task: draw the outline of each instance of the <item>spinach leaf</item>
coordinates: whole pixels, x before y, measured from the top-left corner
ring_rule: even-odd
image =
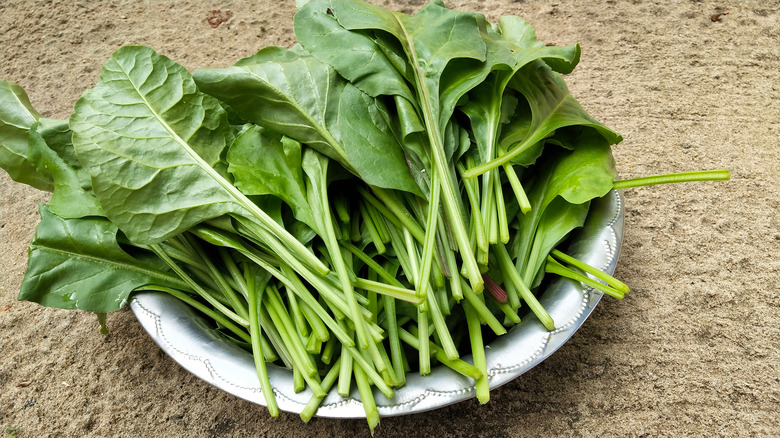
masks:
[[[281,199],[292,208],[294,216],[314,229],[318,228],[311,208],[307,199],[306,188],[302,168],[302,146],[299,142],[254,125],[245,130],[232,144],[227,154],[228,170],[233,176],[235,185],[246,195],[273,195]]]
[[[53,193],[48,205],[53,213],[64,218],[76,218],[90,216],[103,216],[102,210],[92,191],[91,185],[87,175],[80,169],[73,167],[52,149],[42,135],[40,122],[36,122],[30,128],[28,135],[28,157],[31,163],[35,164],[37,172],[41,175],[48,175],[53,183]]]
[[[523,133],[522,140],[513,145],[506,153],[488,162],[470,169],[463,175],[467,178],[471,178],[510,161],[533,146],[537,145],[557,129],[572,126],[585,126],[593,128],[598,132],[611,144],[616,144],[622,140],[621,136],[592,118],[569,92],[564,80],[542,61],[537,60],[528,64],[522,68],[519,74],[514,74],[507,86],[516,91],[528,101],[531,114],[531,122],[523,125]]]
[[[315,149],[338,162],[345,168],[371,185],[415,193],[420,192],[406,165],[402,151],[385,120],[381,104],[339,76],[333,68],[300,51],[271,47],[262,50],[255,55],[240,61],[230,68],[195,70],[194,77],[200,89],[224,101],[244,119],[283,134]]]
[[[546,223],[560,220],[566,223],[578,218],[580,213],[575,207],[559,204],[552,210],[562,214],[546,213],[559,198],[569,204],[584,204],[591,200],[606,195],[612,188],[612,180],[616,175],[610,146],[600,133],[583,127],[579,137],[578,146],[570,151],[555,146],[543,155],[534,167],[534,176],[528,184],[528,198],[532,207],[530,213],[517,215],[517,224],[518,230],[512,243],[512,252],[517,268],[523,275],[524,281],[533,281],[546,255],[539,252],[532,258],[532,249],[537,239],[561,240],[562,233],[551,232],[551,237],[545,238],[541,229],[548,229],[555,225]]]
[[[179,289],[186,289],[187,285],[169,272],[159,259],[147,256],[133,257],[121,247],[117,240],[118,228],[105,218],[97,217],[68,219],[57,216],[43,204],[40,208],[41,221],[30,246],[28,265],[18,299],[36,302],[45,306],[102,313],[116,311],[124,306],[131,292],[141,287],[153,284]]]
[[[267,244],[282,257],[296,257],[323,273],[328,269],[288,232],[236,188],[227,177],[222,159],[226,147],[232,142],[234,135],[221,104],[215,99],[200,92],[186,69],[147,47],[125,46],[116,51],[104,66],[97,84],[77,101],[69,122],[77,155],[92,178],[93,190],[106,216],[135,243],[156,243],[178,234],[203,221],[228,214],[244,220]]]
[[[41,115],[33,108],[25,91],[18,85],[0,79],[0,165],[15,181],[26,184],[41,190],[53,191],[53,182],[50,175],[39,173],[35,164],[30,161],[27,135],[32,125],[40,119]]]

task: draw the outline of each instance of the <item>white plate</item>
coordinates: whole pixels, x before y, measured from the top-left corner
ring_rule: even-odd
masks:
[[[265,405],[251,354],[223,339],[185,304],[165,293],[145,292],[135,294],[130,305],[139,322],[161,349],[188,371],[207,382],[233,395],[261,405]],[[556,323],[557,330],[549,333],[532,314],[485,348],[491,389],[495,388],[516,378],[544,360],[565,343],[584,322],[600,300],[602,293],[568,281],[553,281],[542,294],[539,300]],[[425,377],[414,374],[408,375],[406,386],[396,390],[393,398],[389,399],[379,392],[375,392],[377,407],[381,416],[394,416],[427,411],[475,397],[474,381],[440,365]],[[623,197],[619,192],[613,191],[605,197],[593,201],[585,226],[577,232],[567,253],[610,274],[614,273],[622,240],[624,221]],[[270,364],[268,370],[279,408],[287,412],[300,413],[312,395],[309,389],[297,394],[293,389],[292,371]],[[334,388],[321,404],[316,416],[339,418],[365,418],[364,412],[356,388],[348,399],[337,395]],[[471,361],[470,355],[463,360]]]

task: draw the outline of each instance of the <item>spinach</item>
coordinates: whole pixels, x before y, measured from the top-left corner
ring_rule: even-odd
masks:
[[[629,290],[625,284],[561,252],[573,230],[583,226],[591,201],[617,189],[671,182],[729,179],[728,171],[697,172],[618,181],[611,149],[622,137],[588,115],[569,92],[561,75],[572,72],[580,58],[580,47],[550,47],[537,40],[534,29],[519,17],[503,17],[494,25],[479,14],[451,10],[435,0],[413,15],[390,11],[358,0],[315,0],[302,4],[293,24],[300,44],[290,49],[269,46],[227,68],[194,70],[194,74],[148,47],[130,46],[119,48],[104,65],[98,83],[78,100],[68,121],[47,119],[34,110],[21,86],[0,80],[0,164],[15,180],[52,193],[50,202],[40,208],[41,221],[30,247],[28,267],[18,298],[54,307],[95,312],[99,317],[123,307],[134,292],[155,291],[170,294],[203,314],[226,339],[251,351],[269,414],[279,415],[265,364],[273,361],[290,368],[296,389],[310,388],[313,397],[300,416],[308,422],[331,387],[346,397],[355,383],[372,430],[379,422],[373,387],[388,397],[405,383],[407,369],[427,375],[435,365],[446,366],[476,382],[476,397],[482,404],[490,400],[485,350],[486,336],[500,336],[520,320],[522,302],[548,331],[557,327],[537,298],[546,274],[562,276],[621,299]],[[460,359],[471,352],[473,363]]]

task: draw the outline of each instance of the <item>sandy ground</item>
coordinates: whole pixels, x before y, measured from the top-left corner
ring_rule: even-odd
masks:
[[[634,189],[626,192],[627,218],[623,250],[616,275],[634,288],[624,301],[604,299],[581,330],[547,361],[494,393],[485,407],[472,400],[425,414],[383,419],[376,437],[447,436],[780,436],[780,283],[779,170],[780,4],[776,1],[483,1],[447,2],[454,8],[484,12],[492,21],[505,14],[519,14],[535,26],[542,41],[554,44],[582,43],[582,63],[567,80],[573,93],[593,115],[624,135],[625,141],[615,149],[618,170],[623,178],[710,168],[730,168],[732,181]],[[109,316],[110,336],[102,337],[91,314],[46,309],[16,299],[26,262],[26,249],[38,220],[36,205],[48,196],[14,183],[0,171],[0,343],[0,426],[6,437],[236,437],[367,436],[365,422],[316,419],[307,425],[289,413],[271,419],[264,408],[232,397],[191,376],[161,352],[126,309]],[[103,62],[122,44],[147,44],[189,68],[226,66],[266,45],[291,46],[294,1],[177,1],[43,2],[4,0],[0,3],[0,77],[23,85],[37,109],[48,117],[67,117],[80,93],[94,84]],[[234,14],[230,20],[213,29],[206,21],[213,9]],[[418,1],[383,5],[411,12],[421,6]],[[710,16],[728,10],[715,22]]]

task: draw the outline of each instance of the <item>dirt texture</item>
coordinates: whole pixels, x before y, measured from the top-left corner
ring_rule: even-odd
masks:
[[[732,181],[661,186],[626,190],[626,231],[616,276],[630,285],[634,291],[622,301],[605,298],[574,338],[542,364],[491,394],[491,401],[482,407],[474,400],[418,415],[382,419],[375,437],[450,436],[476,437],[651,436],[780,436],[780,221],[780,4],[776,1],[482,1],[447,1],[449,7],[484,13],[492,21],[505,14],[521,15],[535,27],[541,40],[553,45],[582,44],[582,62],[567,80],[573,94],[592,115],[622,134],[625,140],[614,149],[619,175],[624,178],[692,170],[726,168],[732,171]],[[38,220],[37,206],[49,196],[16,183],[0,171],[0,426],[7,437],[242,437],[369,436],[365,421],[318,419],[305,424],[293,413],[270,419],[266,409],[227,394],[195,378],[162,353],[127,309],[108,316],[110,335],[100,336],[95,317],[84,312],[55,310],[16,300],[26,265],[26,251]],[[36,108],[47,117],[66,118],[80,94],[95,84],[102,65],[120,45],[147,45],[189,68],[226,66],[268,45],[292,46],[294,1],[4,1],[0,2],[0,77],[24,86]],[[386,7],[413,13],[422,2],[377,2]],[[209,21],[215,10],[222,11],[225,22]]]

